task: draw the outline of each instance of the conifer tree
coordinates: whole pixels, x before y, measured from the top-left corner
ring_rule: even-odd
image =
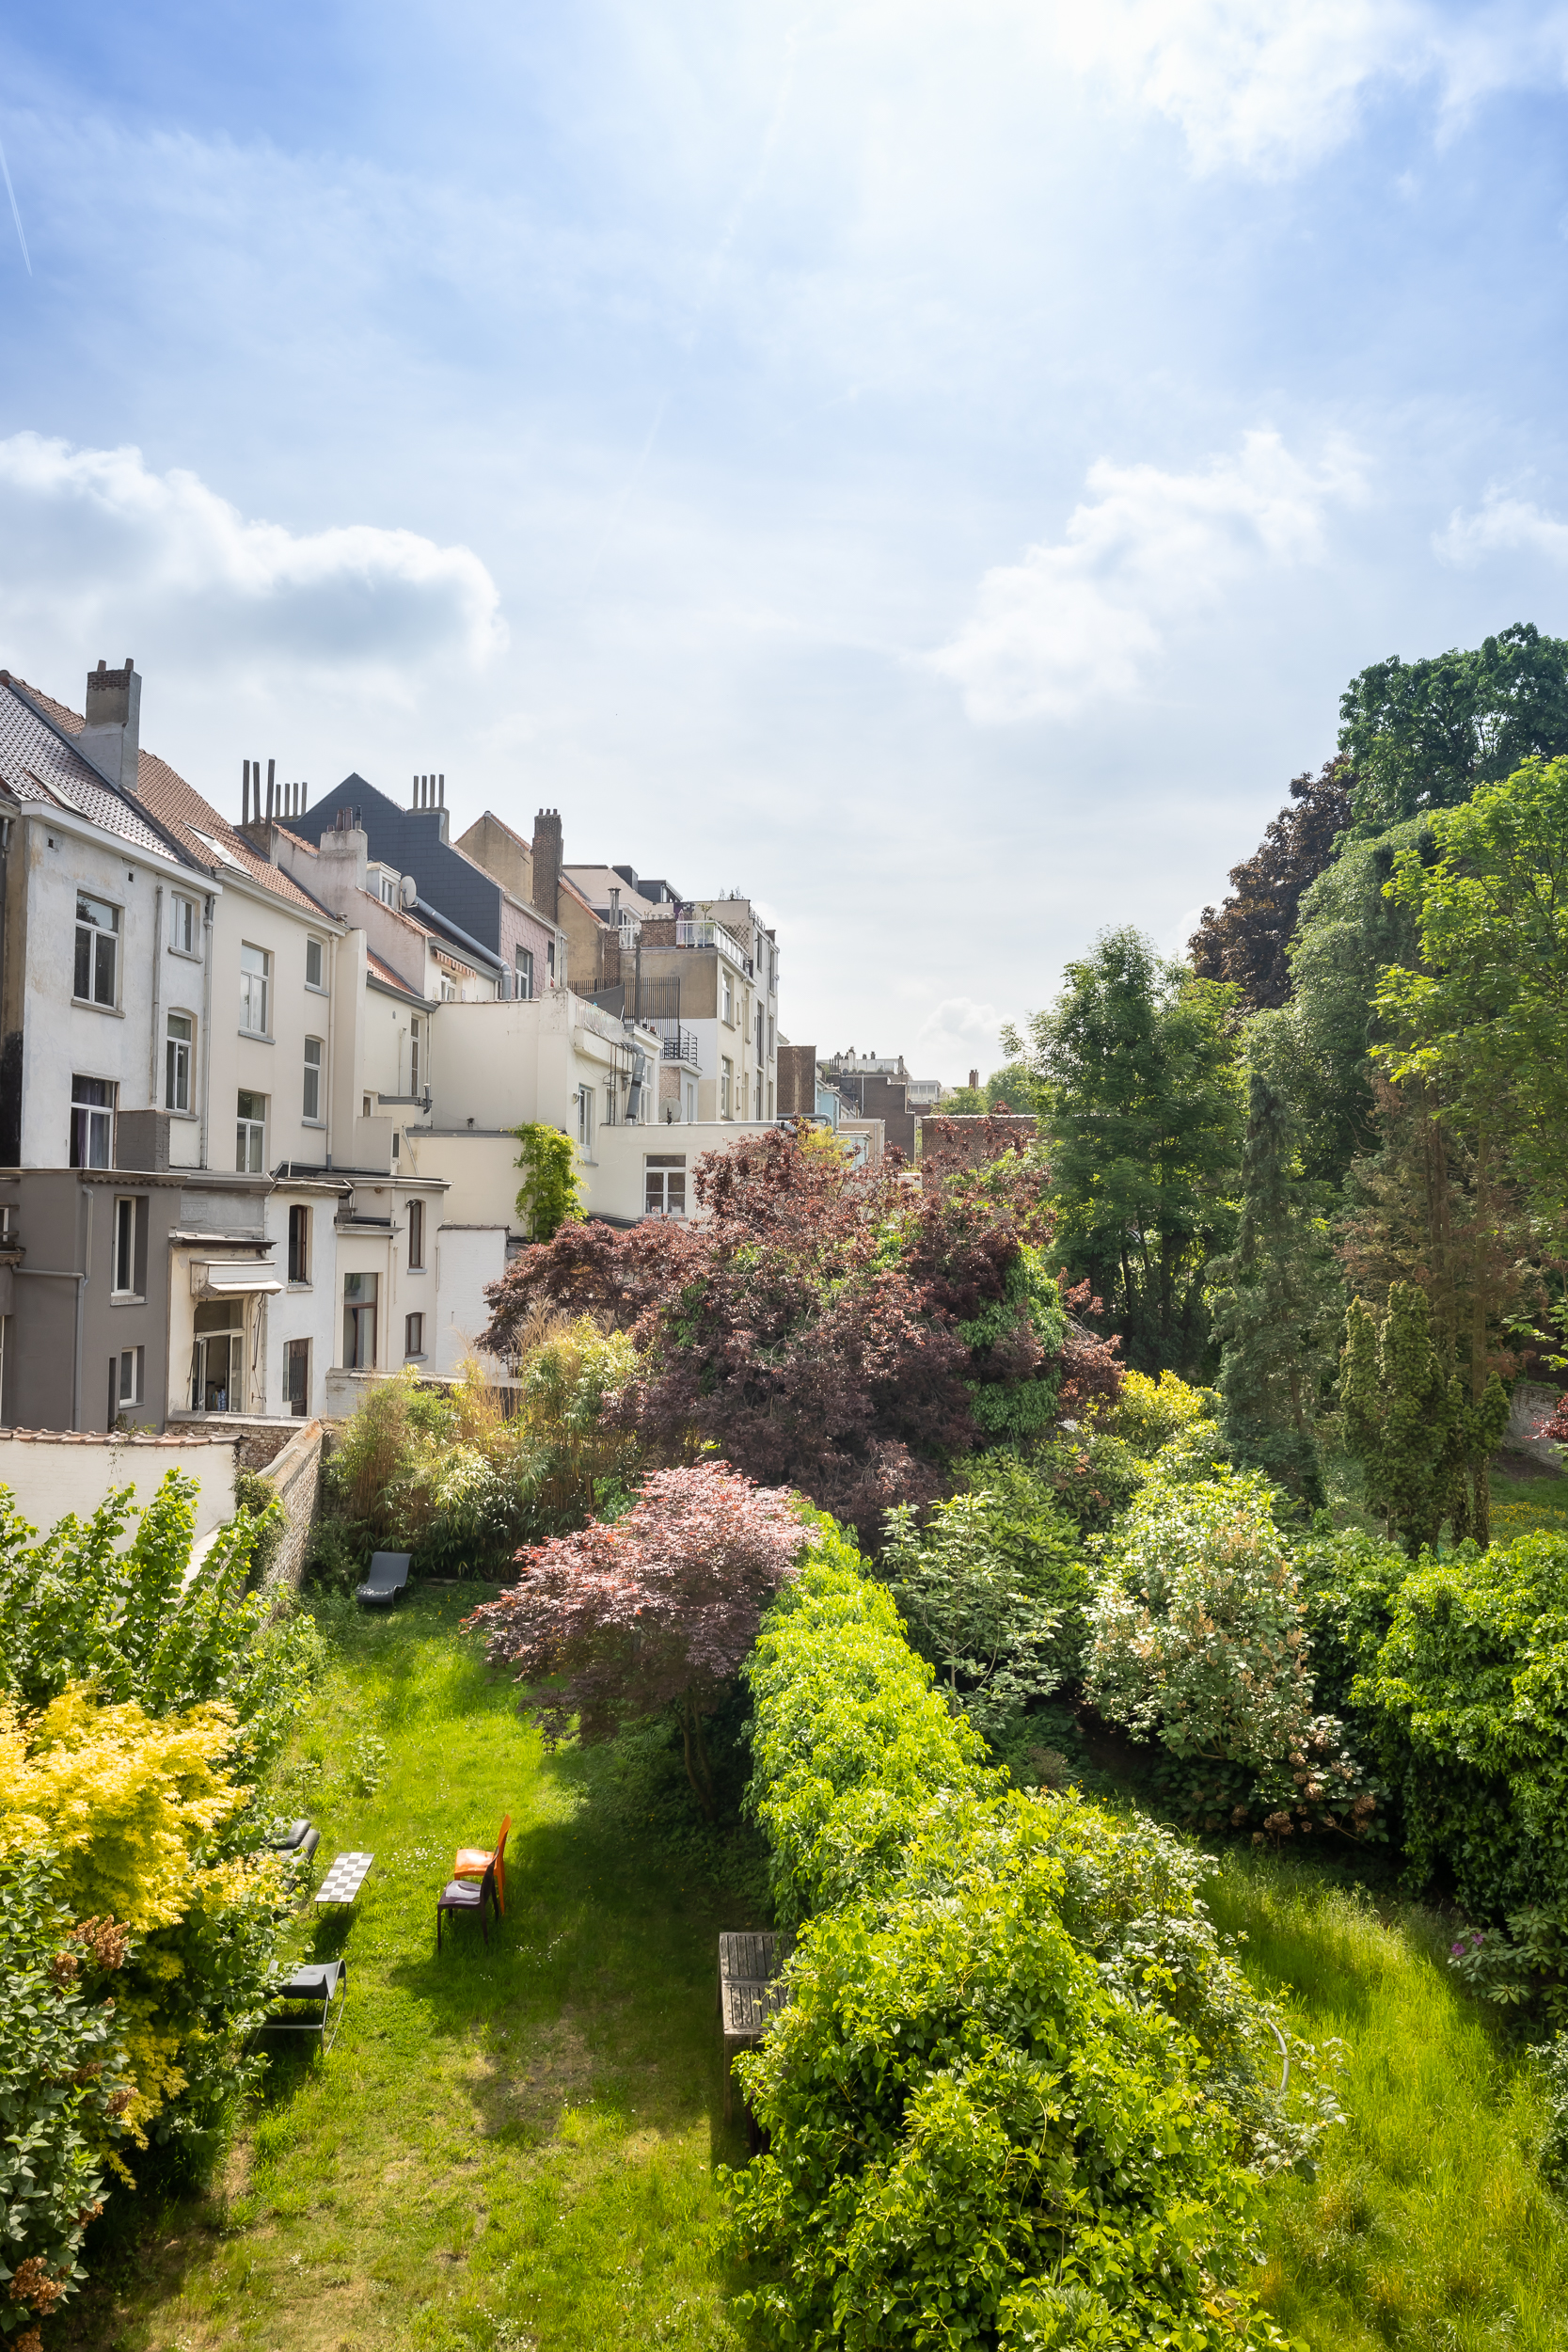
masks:
[[[1443,1521],[1449,1519],[1456,1542],[1471,1535],[1483,1545],[1489,1540],[1489,1457],[1500,1441],[1509,1415],[1509,1396],[1494,1372],[1479,1400],[1467,1400],[1458,1377],[1448,1370],[1433,1338],[1429,1300],[1414,1283],[1395,1282],[1389,1287],[1386,1317],[1380,1327],[1364,1301],[1356,1297],[1348,1311],[1339,1386],[1348,1451],[1362,1463],[1368,1502],[1414,1557],[1424,1547],[1434,1548]]]
[[[1222,1286],[1212,1300],[1214,1334],[1223,1350],[1219,1377],[1222,1434],[1236,1459],[1281,1478],[1313,1508],[1324,1501],[1320,1455],[1313,1426],[1316,1377],[1332,1282],[1325,1241],[1316,1232],[1292,1174],[1293,1142],[1290,1112],[1282,1093],[1257,1069],[1251,1073],[1237,1248],[1212,1269]]]

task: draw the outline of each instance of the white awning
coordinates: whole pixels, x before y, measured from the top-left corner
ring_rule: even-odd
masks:
[[[236,1295],[268,1295],[280,1293],[284,1286],[272,1265],[260,1262],[197,1262],[191,1267],[192,1292],[195,1296],[229,1296]]]

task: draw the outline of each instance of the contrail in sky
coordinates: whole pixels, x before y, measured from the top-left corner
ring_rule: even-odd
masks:
[[[0,172],[3,176],[28,276],[32,276],[30,260],[18,207],[2,143],[0,143]]]

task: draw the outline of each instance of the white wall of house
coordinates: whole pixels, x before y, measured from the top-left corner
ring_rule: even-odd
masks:
[[[27,863],[26,954],[22,1120],[22,1165],[60,1168],[70,1164],[73,1073],[106,1081],[117,1089],[119,1110],[145,1110],[162,1096],[151,1014],[165,959],[158,944],[171,889],[182,888],[195,898],[201,880],[170,860],[159,862],[80,820],[28,811],[19,822],[20,849]],[[118,930],[100,926],[113,941],[114,995],[108,1007],[93,1002],[94,973],[86,1002],[74,997],[78,891],[116,912]]]
[[[213,971],[207,1061],[210,1131],[208,1165],[215,1168],[239,1168],[238,1097],[241,1090],[265,1104],[261,1152],[249,1164],[265,1169],[286,1159],[320,1165],[326,1157],[341,1044],[356,1022],[355,972],[343,970],[343,927],[325,915],[313,919],[294,903],[276,897],[236,871],[225,873],[225,892],[216,903],[212,938]],[[264,1009],[245,989],[246,948],[267,957]],[[308,1116],[306,1039],[320,1046],[314,1120]],[[320,947],[321,981],[309,979],[308,949],[312,939]],[[263,1009],[265,1027],[253,1024]]]
[[[768,1133],[770,1123],[721,1121],[674,1127],[656,1124],[599,1129],[594,1161],[578,1160],[586,1211],[629,1224],[647,1214],[649,1163],[677,1162],[685,1181],[686,1215],[695,1211],[690,1177],[702,1153],[729,1148],[743,1136]],[[515,1164],[517,1146],[511,1136],[452,1130],[413,1133],[408,1139],[421,1176],[438,1176],[447,1182],[446,1216],[455,1221],[519,1232],[515,1203],[520,1179]]]
[[[487,1286],[499,1281],[505,1270],[508,1235],[505,1223],[487,1226],[443,1225],[437,1239],[438,1258],[437,1302],[432,1359],[423,1369],[446,1378],[460,1374],[466,1355],[476,1350],[479,1337],[490,1320],[490,1308],[484,1295]]]

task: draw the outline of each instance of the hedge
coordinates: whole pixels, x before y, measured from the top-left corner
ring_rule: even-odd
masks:
[[[1337,2113],[1313,2052],[1296,2044],[1291,2113],[1274,2096],[1279,2060],[1266,2012],[1218,1940],[1196,1892],[1205,1864],[1166,1832],[1069,1798],[1011,1792],[966,1723],[950,1716],[903,1634],[890,1596],[832,1528],[768,1616],[748,1672],[754,1702],[752,1808],[769,1838],[780,1916],[800,1922],[788,2007],[739,2070],[768,2150],[731,2184],[730,2244],[757,2278],[739,2303],[765,2343],[881,2352],[881,2347],[1165,2346],[1176,2352],[1284,2344],[1254,2302],[1258,2250],[1253,2203],[1258,2176],[1300,2159]]]

